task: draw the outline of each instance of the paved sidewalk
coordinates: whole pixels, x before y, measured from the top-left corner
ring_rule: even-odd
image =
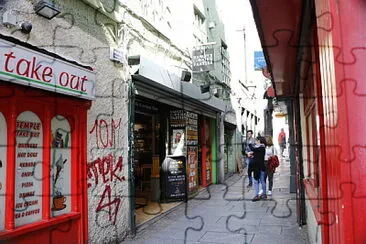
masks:
[[[308,243],[307,234],[306,229],[300,229],[296,222],[296,206],[295,195],[289,193],[289,161],[282,160],[274,178],[273,198],[256,202],[251,201],[254,195],[254,189],[246,189],[247,181],[244,177],[237,174],[231,177],[227,180],[225,185],[213,185],[204,190],[194,199],[189,201],[188,204],[183,204],[153,223],[141,227],[134,238],[131,238],[122,243],[226,243],[250,243],[254,244],[259,243]]]

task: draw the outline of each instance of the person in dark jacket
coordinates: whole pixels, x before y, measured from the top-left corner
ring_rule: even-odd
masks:
[[[251,166],[251,162],[254,160],[252,155],[248,152],[251,152],[250,145],[255,145],[255,140],[253,136],[253,132],[252,130],[248,130],[246,139],[244,142],[244,149],[246,158],[245,162],[246,160],[247,171],[249,183],[247,186],[248,188],[252,186],[252,181],[253,183],[252,176],[253,170]]]
[[[251,151],[251,155],[252,153],[254,161],[253,159],[252,167],[254,175],[255,197],[251,200],[254,201],[258,201],[261,199],[267,199],[266,190],[265,173],[266,169],[264,160],[265,154],[265,146],[266,142],[264,137],[257,137],[256,140],[256,144],[254,145],[250,145]],[[261,182],[263,195],[259,195],[259,181]]]

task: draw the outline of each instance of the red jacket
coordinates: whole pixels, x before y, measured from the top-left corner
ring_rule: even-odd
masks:
[[[286,143],[286,136],[285,132],[280,132],[279,136],[278,137],[278,143],[281,144]]]

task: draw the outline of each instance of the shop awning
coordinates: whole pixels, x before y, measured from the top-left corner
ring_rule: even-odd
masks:
[[[222,113],[229,109],[227,104],[223,101],[217,98],[210,93],[201,93],[201,88],[189,82],[181,81],[181,76],[173,71],[160,66],[154,62],[142,56],[129,57],[129,63],[133,69],[133,78],[135,87],[135,94],[160,102],[200,114],[212,117],[216,117],[216,113]]]
[[[250,0],[253,10],[253,14],[261,41],[267,64],[269,65],[269,71],[273,79],[277,97],[281,99],[282,98],[291,97],[297,93],[295,83],[297,66],[299,62],[298,58],[300,34],[302,22],[302,12],[304,8],[304,0],[279,0],[275,1],[261,0]]]

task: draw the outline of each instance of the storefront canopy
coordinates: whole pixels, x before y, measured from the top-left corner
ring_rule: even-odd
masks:
[[[267,63],[269,66],[269,70],[273,79],[277,97],[282,98],[290,97],[296,95],[297,91],[296,82],[296,72],[298,65],[301,61],[298,56],[300,48],[300,42],[301,38],[300,33],[303,26],[302,15],[304,11],[308,11],[309,7],[308,1],[298,0],[279,0],[275,1],[261,0],[250,0],[253,10],[253,14],[259,34]]]
[[[140,56],[129,57],[129,63],[133,69],[133,78],[135,86],[135,94],[145,97],[167,104],[211,117],[216,117],[216,113],[225,113],[225,111],[229,109],[227,104],[223,101],[217,98],[210,92],[202,93],[200,87],[189,82],[181,81],[180,75],[162,67],[147,58]]]

